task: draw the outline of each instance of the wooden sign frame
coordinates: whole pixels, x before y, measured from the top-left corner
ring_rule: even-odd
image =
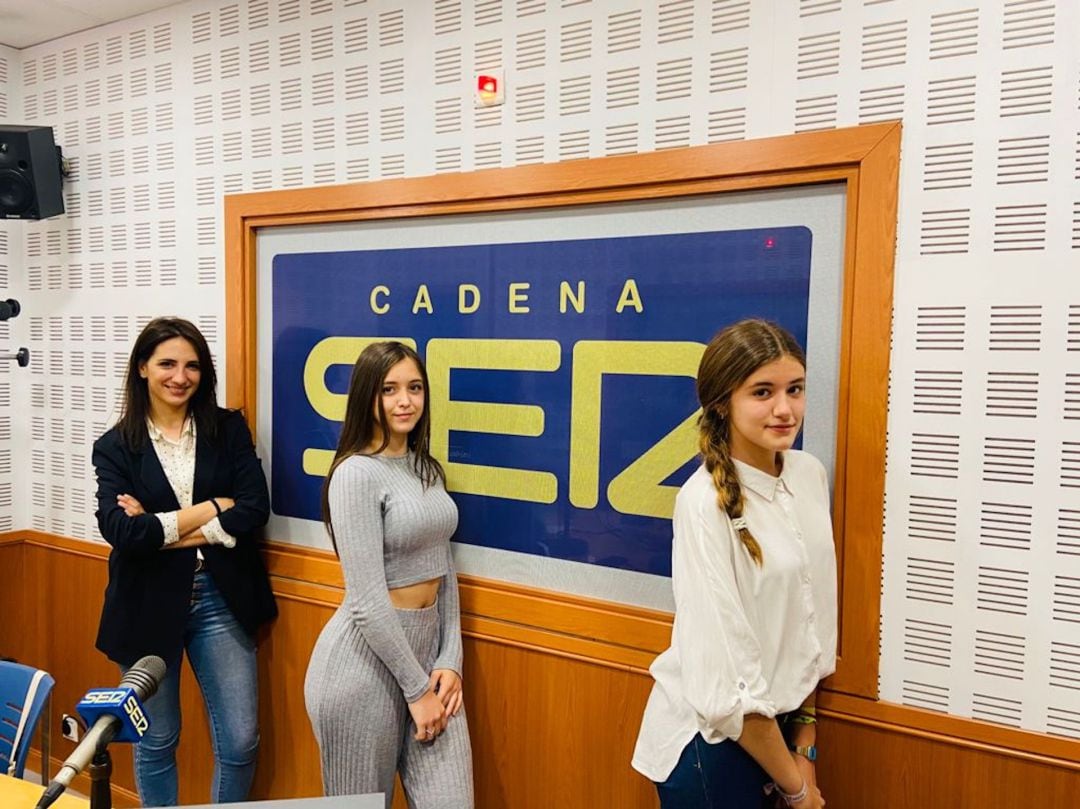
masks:
[[[859,697],[877,698],[883,494],[890,331],[897,208],[900,124],[882,124],[637,155],[326,187],[230,195],[225,200],[227,335],[227,404],[244,410],[253,428],[256,423],[256,235],[261,228],[461,214],[680,197],[842,182],[846,188],[841,340],[839,364],[834,519],[840,577],[840,633],[838,670],[829,688]],[[463,632],[469,635],[641,672],[670,641],[670,616],[661,612],[462,575]],[[316,586],[342,586],[336,560],[327,553],[271,542],[267,560],[274,575]]]

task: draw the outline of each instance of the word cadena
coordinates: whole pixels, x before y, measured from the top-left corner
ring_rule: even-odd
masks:
[[[572,311],[582,315],[586,309],[586,281],[580,280],[573,284],[565,280],[560,282],[557,291],[546,290],[540,293],[534,291],[530,282],[509,282],[504,290],[489,290],[485,292],[477,285],[469,283],[457,284],[455,297],[447,296],[450,300],[440,300],[433,296],[428,284],[420,283],[410,295],[395,294],[387,284],[379,284],[372,287],[367,299],[372,313],[382,315],[389,313],[398,300],[406,302],[413,315],[425,314],[434,315],[437,307],[456,306],[457,313],[467,315],[476,313],[489,304],[488,297],[495,301],[492,305],[504,306],[510,314],[529,314],[535,305],[550,305],[562,314]],[[644,302],[637,284],[633,278],[626,278],[623,283],[618,296],[606,303],[617,313],[630,309],[639,314],[644,313]]]

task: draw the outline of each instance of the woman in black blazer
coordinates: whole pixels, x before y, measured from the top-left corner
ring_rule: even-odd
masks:
[[[125,670],[141,657],[152,653],[165,659],[169,671],[154,697],[145,704],[151,727],[135,750],[136,779],[143,806],[171,806],[177,804],[176,748],[180,730],[179,674],[181,658],[186,651],[206,703],[215,755],[212,802],[244,801],[250,789],[258,744],[255,629],[276,616],[276,607],[258,547],[258,531],[270,516],[266,480],[243,416],[216,405],[216,376],[206,339],[191,322],[173,317],[151,320],[136,340],[128,364],[123,412],[117,424],[94,443],[93,459],[98,481],[97,525],[110,546],[109,577],[96,646]]]

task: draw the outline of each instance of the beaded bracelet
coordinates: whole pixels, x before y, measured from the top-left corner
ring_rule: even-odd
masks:
[[[807,797],[809,788],[808,782],[804,779],[801,788],[798,792],[791,794],[785,793],[780,786],[776,783],[776,791],[784,800],[789,806],[802,801]]]

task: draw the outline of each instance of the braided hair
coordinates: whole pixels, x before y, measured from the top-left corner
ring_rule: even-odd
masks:
[[[763,565],[763,555],[760,545],[743,519],[744,497],[730,450],[730,427],[729,412],[731,396],[753,373],[763,366],[785,356],[793,357],[805,367],[805,355],[795,338],[779,325],[760,319],[747,319],[726,327],[713,338],[703,353],[697,376],[697,394],[702,407],[702,414],[699,419],[699,452],[716,488],[718,507],[729,516],[740,540],[756,564]]]

